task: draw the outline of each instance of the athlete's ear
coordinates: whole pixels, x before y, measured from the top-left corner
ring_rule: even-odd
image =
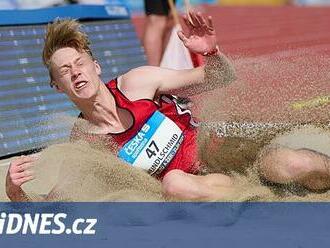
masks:
[[[60,87],[59,86],[57,82],[55,81],[51,71],[51,69],[49,69],[50,85],[52,88],[55,87],[56,91],[60,93],[64,93],[63,89]]]
[[[102,72],[101,66],[100,65],[97,60],[95,60],[93,61],[96,69],[97,75],[100,76]]]
[[[63,89],[55,82],[53,81],[52,80],[51,85],[55,87],[56,91],[60,93],[64,93]]]

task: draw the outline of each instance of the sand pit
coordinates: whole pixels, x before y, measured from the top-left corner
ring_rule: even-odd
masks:
[[[35,194],[46,196],[45,201],[75,201],[79,202],[92,201],[175,201],[179,199],[167,199],[163,196],[160,182],[143,171],[125,164],[113,155],[99,147],[95,148],[84,142],[77,142],[50,146],[42,152],[35,166],[36,179],[28,183],[23,187],[34,200],[38,201],[42,198],[35,197]],[[320,128],[311,126],[298,129],[281,134],[269,141],[267,132],[262,132],[254,138],[234,137],[224,139],[220,137],[214,151],[209,150],[210,142],[205,142],[215,130],[210,131],[204,128],[200,134],[205,139],[199,138],[200,150],[207,164],[206,169],[207,173],[218,172],[230,175],[234,178],[234,189],[231,195],[221,199],[214,199],[214,201],[330,201],[330,192],[313,193],[295,185],[287,185],[281,186],[267,183],[261,179],[254,165],[257,155],[262,149],[264,145],[275,143],[296,145],[301,144],[300,140],[306,140],[309,145],[320,145],[320,149],[330,149],[330,131],[321,132],[321,136],[325,140],[316,139],[307,139],[320,134]],[[260,139],[263,134],[265,139]],[[6,201],[5,196],[1,200]]]

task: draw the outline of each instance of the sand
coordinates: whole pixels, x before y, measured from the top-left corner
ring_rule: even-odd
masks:
[[[115,156],[99,147],[94,147],[84,142],[76,142],[53,145],[41,152],[40,159],[36,162],[35,171],[36,179],[24,185],[23,189],[30,193],[47,196],[46,201],[170,201],[163,196],[160,182],[141,170],[130,166],[118,160]],[[218,201],[330,201],[330,192],[318,193],[313,193],[294,185],[286,185],[282,186],[267,184],[261,180],[256,169],[253,165],[258,154],[266,143],[287,142],[296,145],[295,139],[301,140],[298,136],[292,135],[292,130],[277,136],[269,142],[267,132],[263,132],[258,136],[251,138],[238,137],[216,138],[215,142],[220,141],[220,145],[204,141],[211,137],[214,131],[210,131],[204,127],[199,140],[201,156],[208,164],[206,169],[208,173],[218,172],[230,175],[234,178],[235,189],[229,197],[213,200]],[[304,129],[302,138],[307,139],[309,134],[316,135],[320,129],[312,126]],[[320,149],[324,149],[325,144],[330,150],[330,132],[324,132],[324,143],[320,142]],[[2,192],[0,200],[7,201]],[[3,167],[0,174],[4,175],[5,171]],[[262,134],[266,136],[265,140],[261,139]],[[210,144],[216,150],[210,150]]]
[[[40,153],[40,156],[34,168],[36,179],[23,185],[23,189],[35,200],[41,200],[35,195],[48,196],[45,200],[50,201],[161,201],[170,200],[163,197],[160,184],[161,183],[141,170],[133,168],[117,159],[114,155],[109,152],[99,143],[95,143],[91,145],[84,142],[77,142],[52,145]],[[238,139],[227,139],[228,145],[227,150],[223,146],[216,159],[220,159],[221,163],[215,159],[215,169],[211,167],[208,168],[209,172],[224,172],[222,169],[231,161],[241,159],[242,168],[246,171],[245,165],[246,163],[245,156],[239,158],[231,152],[234,151],[236,146],[241,144]],[[249,190],[250,193],[242,195],[239,189],[231,198],[225,200],[241,200],[253,197],[266,189],[256,186],[255,191]],[[5,194],[4,187],[5,180],[1,180],[1,186],[0,201],[7,201],[8,199]],[[237,175],[239,183],[239,188],[243,187],[247,183],[246,178],[242,178]],[[7,167],[0,167],[1,178],[5,178]],[[202,141],[199,147],[203,147]],[[226,154],[227,157],[222,157]]]

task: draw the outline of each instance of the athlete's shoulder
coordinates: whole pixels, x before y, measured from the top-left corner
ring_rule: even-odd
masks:
[[[134,95],[138,94],[141,98],[152,98],[157,90],[160,83],[161,78],[159,75],[159,67],[151,66],[142,66],[131,70],[118,78],[118,87],[123,91]]]
[[[154,80],[156,77],[157,79],[157,74],[160,70],[161,69],[160,67],[150,66],[143,66],[139,67],[132,69],[126,73],[122,75],[123,79],[124,80],[128,82],[132,81],[136,82],[138,79],[139,81]]]

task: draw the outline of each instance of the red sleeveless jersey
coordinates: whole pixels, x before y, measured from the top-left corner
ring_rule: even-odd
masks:
[[[189,173],[194,173],[198,172],[199,166],[197,151],[197,132],[196,125],[192,118],[190,110],[182,109],[176,102],[175,96],[165,95],[160,96],[159,103],[157,103],[149,99],[142,99],[131,101],[118,89],[116,78],[105,84],[113,96],[118,107],[128,110],[131,114],[133,118],[133,125],[127,130],[123,132],[114,134],[110,133],[109,134],[113,139],[118,144],[119,148],[132,139],[140,130],[147,121],[153,114],[154,112],[158,110],[173,121],[183,131],[183,140],[177,152],[169,164],[159,176],[161,179],[168,171],[175,169],[179,169]]]

